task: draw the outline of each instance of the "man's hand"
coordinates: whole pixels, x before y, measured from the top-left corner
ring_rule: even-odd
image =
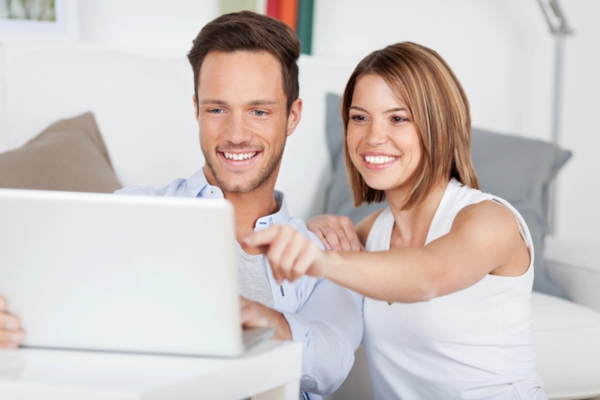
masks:
[[[24,341],[24,333],[22,329],[19,318],[6,312],[6,300],[0,295],[0,348],[16,348]]]
[[[292,341],[292,336],[288,322],[282,314],[274,310],[259,303],[252,301],[240,296],[242,326],[246,328],[266,327],[270,327],[274,329],[274,339]]]
[[[316,244],[311,241],[302,233],[288,225],[273,225],[268,228],[261,231],[255,232],[243,239],[245,244],[250,247],[258,248],[267,258],[271,266],[275,280],[281,284],[285,278],[291,282],[307,274],[312,276],[321,277],[324,275],[327,264],[327,259],[326,252],[321,251]]]
[[[314,233],[321,241],[327,250],[348,251],[363,251],[364,249],[356,233],[351,219],[345,216],[325,215],[320,215],[308,220],[307,225],[308,229]]]

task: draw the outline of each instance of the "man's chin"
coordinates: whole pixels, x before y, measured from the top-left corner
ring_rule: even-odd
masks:
[[[266,180],[252,179],[240,179],[240,177],[236,177],[236,179],[228,179],[228,177],[217,177],[217,180],[222,191],[226,192],[235,193],[249,193],[254,191],[264,184]]]

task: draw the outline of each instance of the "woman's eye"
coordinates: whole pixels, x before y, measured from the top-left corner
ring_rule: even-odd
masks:
[[[360,122],[364,121],[367,119],[364,116],[360,115],[353,115],[355,116],[351,116],[351,119],[355,121]]]
[[[393,116],[392,119],[392,121],[396,123],[400,123],[406,121],[406,118],[401,117],[397,116]]]

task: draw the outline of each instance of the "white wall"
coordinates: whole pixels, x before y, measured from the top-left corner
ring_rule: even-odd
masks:
[[[80,12],[79,35],[81,42],[105,45],[145,53],[167,55],[179,55],[187,53],[192,45],[192,41],[198,33],[202,26],[218,16],[220,2],[216,0],[80,0],[79,5]]]
[[[413,41],[433,48],[447,60],[463,84],[470,100],[474,126],[546,140],[551,138],[551,112],[554,65],[554,42],[536,0],[322,0],[316,2],[316,8],[313,50],[318,55],[347,58],[355,62],[371,51],[399,41]],[[564,238],[600,244],[600,213],[596,212],[596,202],[600,197],[600,158],[593,153],[600,147],[600,130],[594,120],[600,106],[598,98],[600,91],[600,24],[595,20],[600,14],[600,3],[586,0],[562,0],[561,5],[576,33],[567,40],[565,81],[562,119],[563,147],[572,150],[574,155],[559,176],[556,235]]]
[[[541,139],[550,140],[554,49],[554,40],[549,32],[536,0],[316,0],[313,51],[317,55],[346,59],[354,63],[371,51],[397,41],[414,41],[436,49],[450,64],[463,84],[471,102],[474,126]],[[600,158],[593,153],[600,147],[600,133],[594,119],[599,106],[600,72],[600,25],[594,19],[600,15],[600,2],[585,0],[562,0],[561,4],[576,33],[566,43],[566,63],[562,118],[563,146],[575,154],[560,174],[556,231],[559,237],[599,244],[600,213],[595,212],[599,195]],[[187,52],[200,28],[219,14],[220,0],[65,0],[71,13],[75,12],[80,16],[69,24],[70,34],[62,39],[106,45],[155,54],[173,55]],[[6,32],[0,31],[0,40],[6,39]],[[79,31],[72,33],[74,25]]]
[[[389,44],[402,41],[412,41],[431,47],[447,60],[463,84],[471,102],[474,124],[481,127],[523,134],[533,137],[546,138],[550,128],[549,116],[544,107],[535,107],[541,97],[549,100],[545,103],[550,106],[552,61],[552,40],[536,0],[417,0],[329,0],[317,2],[314,50],[315,54],[359,59],[371,51]]]
[[[600,1],[570,0],[563,2],[571,23],[576,31],[575,35],[567,41],[566,50],[564,104],[561,128],[563,137],[562,142],[565,148],[572,149],[574,156],[560,176],[559,187],[559,235],[566,238],[577,239],[600,245],[600,214],[598,210],[600,202],[600,125],[596,119],[600,114],[600,25],[598,19],[600,15]]]

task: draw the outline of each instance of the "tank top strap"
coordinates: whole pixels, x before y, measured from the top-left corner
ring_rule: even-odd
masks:
[[[390,247],[391,236],[394,224],[394,219],[390,208],[388,206],[379,214],[370,230],[365,248],[368,251],[379,251],[388,250]]]

